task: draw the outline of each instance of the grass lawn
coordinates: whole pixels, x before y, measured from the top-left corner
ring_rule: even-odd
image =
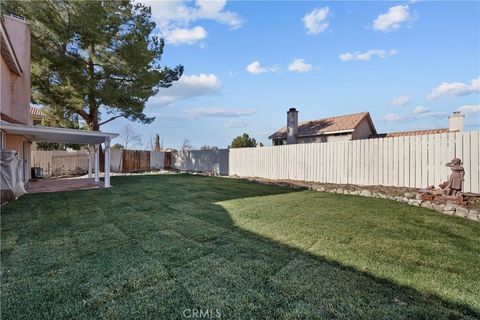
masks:
[[[278,319],[474,319],[480,317],[480,223],[436,213],[429,210],[387,200],[309,191],[295,191],[283,188],[259,185],[240,180],[184,175],[144,175],[112,178],[112,189],[27,195],[3,207],[1,217],[1,319],[99,318],[116,319],[182,319],[184,314],[191,317],[193,309],[211,312],[209,316],[239,319],[263,318]]]

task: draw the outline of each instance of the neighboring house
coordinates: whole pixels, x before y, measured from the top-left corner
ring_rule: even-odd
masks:
[[[30,100],[30,53],[31,49],[30,42],[30,24],[24,20],[20,18],[8,16],[0,16],[1,40],[1,95],[0,120],[13,124],[32,125],[32,120],[29,114]],[[14,134],[7,134],[2,131],[1,136],[0,149],[16,150],[23,160],[23,173],[24,181],[27,181],[29,177],[29,157],[30,145],[28,139],[22,135]]]
[[[32,124],[35,126],[45,125],[48,119],[47,115],[39,108],[37,108],[30,106],[29,112],[30,116],[32,119]]]
[[[448,128],[435,129],[425,130],[420,130],[397,132],[385,133],[374,135],[370,138],[387,138],[407,136],[429,135],[434,134],[439,134],[453,132],[464,132],[464,115],[457,111],[448,117]]]
[[[298,111],[294,108],[290,108],[287,113],[287,126],[280,129],[269,137],[272,141],[272,145],[278,145],[304,143],[331,142],[344,141],[359,139],[365,139],[377,134],[371,118],[369,112],[364,112],[346,115],[337,116],[321,119],[302,122],[298,123]]]
[[[322,119],[307,121],[298,123],[298,111],[294,108],[290,108],[287,112],[287,126],[280,129],[269,137],[272,141],[272,145],[279,145],[305,143],[332,142],[374,138],[385,138],[405,136],[411,136],[431,134],[436,134],[452,132],[463,132],[464,128],[464,115],[459,112],[454,112],[449,118],[449,127],[440,129],[407,131],[377,134],[369,113],[365,112],[331,117]]]

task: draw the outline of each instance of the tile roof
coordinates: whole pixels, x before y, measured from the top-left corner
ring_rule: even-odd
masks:
[[[300,122],[298,125],[298,133],[296,137],[321,135],[329,133],[353,130],[359,125],[362,120],[367,119],[374,132],[376,132],[368,112],[362,112],[353,114],[337,116],[315,120]],[[269,139],[285,139],[287,134],[287,127],[283,127],[269,137]]]
[[[26,125],[26,123],[24,123],[9,116],[3,113],[0,113],[0,120],[5,121],[9,123],[17,124],[21,124]]]
[[[371,138],[389,138],[393,137],[412,136],[422,135],[435,134],[439,134],[446,133],[450,132],[448,128],[443,128],[441,129],[421,130],[410,131],[398,132],[387,133],[375,135],[371,136]]]
[[[46,115],[41,109],[33,107],[30,106],[30,110],[29,111],[31,116],[34,117],[46,117]]]

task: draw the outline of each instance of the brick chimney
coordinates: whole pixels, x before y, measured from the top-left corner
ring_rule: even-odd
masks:
[[[464,130],[464,115],[459,112],[460,111],[456,111],[451,115],[449,117],[449,131],[454,131],[463,132]]]
[[[297,142],[298,122],[298,111],[294,108],[290,108],[287,112],[287,144],[296,144]]]

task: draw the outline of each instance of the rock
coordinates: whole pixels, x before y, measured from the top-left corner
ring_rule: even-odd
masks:
[[[379,197],[383,199],[387,199],[387,195],[383,194],[379,194]]]
[[[465,216],[469,213],[468,209],[467,209],[463,207],[458,205],[454,205],[456,213],[461,216]]]
[[[404,202],[404,201],[403,197],[397,196],[395,196],[394,199],[395,200],[399,202]]]
[[[434,209],[432,203],[430,202],[424,202],[420,205],[423,207],[430,209]]]
[[[336,188],[336,193],[343,194],[344,193],[344,189],[338,188],[337,190]]]
[[[406,198],[410,198],[408,199],[413,198],[416,197],[411,193],[410,192],[406,192],[405,194],[404,192],[404,197]]]
[[[411,204],[415,206],[420,206],[422,202],[422,200],[414,199],[416,200],[412,200]]]
[[[455,211],[451,210],[444,210],[443,212],[444,214],[453,215],[455,214]]]
[[[480,214],[479,211],[472,209],[470,211],[469,209],[469,214],[473,214],[478,215]]]
[[[470,211],[465,217],[470,220],[479,221],[480,221],[480,216],[477,214],[472,214]]]
[[[421,200],[422,198],[422,194],[418,193],[415,195],[415,197],[417,200]]]
[[[360,191],[356,190],[351,192],[350,193],[350,194],[355,195],[359,195],[360,193]]]
[[[314,190],[321,192],[325,192],[327,190],[323,187],[314,187]]]
[[[370,190],[364,189],[360,192],[360,194],[358,195],[368,197],[372,197],[372,192]]]
[[[433,208],[434,209],[440,212],[443,212],[444,208],[444,205],[442,204],[436,204],[434,203],[432,204]]]
[[[455,207],[453,204],[447,202],[444,207],[443,210],[446,211],[455,211],[456,208]]]
[[[336,193],[336,190],[335,189],[331,189],[327,191],[331,193]]]
[[[343,193],[346,194],[350,194],[349,190],[346,189],[345,188]]]

